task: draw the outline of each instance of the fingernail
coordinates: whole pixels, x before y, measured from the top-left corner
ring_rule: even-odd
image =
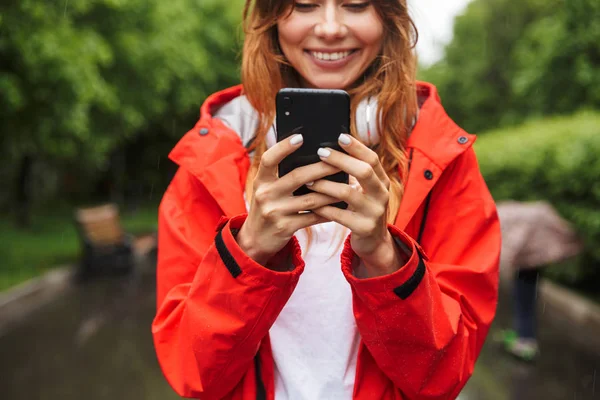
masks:
[[[348,145],[351,144],[351,138],[346,134],[340,134],[339,138],[338,139],[339,142],[344,145]]]
[[[290,143],[290,144],[295,145],[296,145],[303,142],[303,137],[301,134],[297,134],[291,138]]]
[[[325,158],[329,156],[330,156],[331,152],[328,150],[324,148],[319,148],[317,154],[321,157]]]
[[[314,183],[314,181],[313,181],[306,183],[306,186],[312,186]]]

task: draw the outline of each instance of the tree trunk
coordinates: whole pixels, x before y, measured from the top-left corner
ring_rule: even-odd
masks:
[[[17,176],[16,183],[15,197],[16,221],[17,225],[22,228],[26,228],[30,226],[31,220],[31,197],[30,182],[33,163],[33,158],[29,155],[24,155],[21,159]]]
[[[111,158],[110,178],[111,182],[110,189],[110,200],[115,203],[120,205],[121,207],[125,206],[125,188],[126,166],[126,158],[125,149],[117,149]]]

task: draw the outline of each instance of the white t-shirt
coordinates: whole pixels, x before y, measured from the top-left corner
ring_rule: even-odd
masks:
[[[300,243],[304,260],[306,265],[297,286],[270,331],[270,335],[275,367],[275,400],[312,400],[316,399],[347,400],[352,398],[360,337],[353,314],[351,288],[341,271],[340,256],[343,243],[338,238],[346,239],[348,232],[334,221],[313,227],[313,240],[307,253],[306,248],[306,235],[303,230],[295,234]]]

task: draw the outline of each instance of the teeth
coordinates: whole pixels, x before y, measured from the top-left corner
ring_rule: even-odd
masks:
[[[336,61],[344,58],[350,55],[351,51],[347,51],[343,52],[329,53],[315,52],[311,52],[311,55],[316,58],[320,60],[329,61]]]

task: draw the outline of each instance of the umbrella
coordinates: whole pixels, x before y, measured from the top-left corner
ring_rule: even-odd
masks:
[[[501,256],[502,262],[514,268],[535,268],[549,264],[564,261],[579,254],[583,248],[583,244],[569,222],[562,218],[550,204],[544,201],[525,202],[511,201],[497,202],[497,207],[502,233],[502,245]]]

